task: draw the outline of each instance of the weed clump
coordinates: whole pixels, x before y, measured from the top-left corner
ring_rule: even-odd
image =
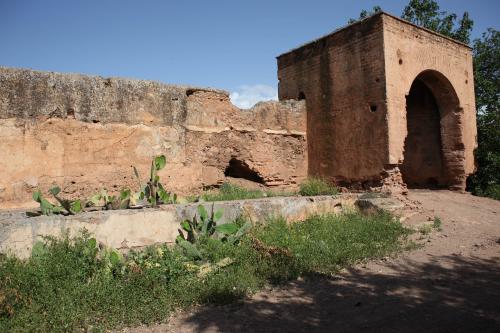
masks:
[[[300,184],[299,194],[303,196],[329,195],[335,195],[339,193],[338,188],[330,184],[325,180],[321,178],[314,177],[310,177]]]
[[[433,223],[432,227],[436,230],[438,231],[442,231],[442,222],[440,218],[439,217],[435,217]]]
[[[204,193],[199,197],[204,201],[227,201],[234,200],[255,199],[269,197],[284,196],[288,196],[293,195],[293,193],[277,192],[266,190],[251,190],[234,184],[228,183],[223,183],[218,189],[214,191],[209,191]]]

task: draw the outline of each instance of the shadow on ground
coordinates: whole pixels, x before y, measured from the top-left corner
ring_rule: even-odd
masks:
[[[471,257],[446,256],[442,257],[431,257],[429,262],[424,264],[411,263],[378,265],[375,271],[353,269],[339,278],[320,277],[291,283],[273,292],[261,292],[251,299],[242,303],[224,306],[202,307],[188,317],[183,319],[189,330],[198,331],[246,332],[500,332],[500,257],[485,259]]]

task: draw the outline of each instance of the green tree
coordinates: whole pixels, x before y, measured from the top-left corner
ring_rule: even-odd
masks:
[[[349,19],[348,23],[351,24],[358,21],[366,18],[377,13],[382,11],[381,7],[379,6],[374,6],[371,11],[363,10],[361,11],[358,19],[352,19],[354,18]]]
[[[404,9],[401,17],[406,20],[415,24],[437,32],[444,35],[467,44],[470,44],[470,35],[473,25],[473,21],[469,16],[468,12],[464,12],[461,19],[457,21],[458,16],[454,13],[448,13],[445,11],[441,11],[437,2],[433,0],[411,0]],[[348,23],[350,24],[382,11],[381,6],[374,6],[370,11],[362,10],[358,19],[349,19]]]
[[[477,165],[477,172],[468,179],[468,188],[474,194],[488,196],[500,200],[500,82],[499,78],[500,68],[500,32],[491,28],[483,34],[482,38],[474,40],[474,49],[473,54],[477,117],[478,135],[478,148],[475,153]]]
[[[468,12],[464,12],[461,19],[457,21],[457,14],[440,11],[440,8],[437,2],[433,0],[410,0],[409,4],[403,10],[402,18],[415,24],[437,32],[444,35],[462,42],[468,44],[470,43],[470,35],[473,25],[473,20],[470,19]]]

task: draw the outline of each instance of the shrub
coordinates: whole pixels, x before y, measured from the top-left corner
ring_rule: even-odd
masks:
[[[498,184],[492,184],[488,186],[484,192],[484,196],[489,197],[493,199],[500,200],[500,185]]]
[[[334,186],[330,184],[325,180],[320,178],[314,177],[310,177],[300,184],[299,194],[303,196],[329,195],[333,195],[338,194],[338,189]]]
[[[440,218],[439,217],[435,217],[433,223],[432,227],[438,231],[442,231],[442,222]]]
[[[215,191],[205,193],[201,195],[201,198],[206,201],[222,201],[233,200],[252,199],[266,197],[266,192],[259,190],[251,190],[244,188],[240,186],[229,183],[223,183],[220,188]]]
[[[289,196],[294,194],[292,193],[280,192],[257,190],[250,190],[240,186],[234,184],[228,183],[223,183],[220,188],[215,191],[207,192],[203,193],[200,198],[205,201],[226,201],[235,200],[254,199],[268,197],[285,196]]]
[[[386,255],[401,248],[400,237],[405,235],[406,231],[399,222],[387,214],[367,216],[352,213],[345,215],[329,215],[313,217],[303,222],[288,224],[282,219],[271,220],[267,225],[253,228],[236,242],[224,241],[216,237],[199,237],[195,243],[202,259],[197,261],[185,255],[182,247],[156,246],[122,255],[115,251],[98,246],[96,240],[85,233],[73,239],[46,239],[44,243],[37,243],[30,258],[24,261],[11,257],[0,256],[0,332],[38,331],[43,332],[98,331],[165,320],[173,310],[199,303],[226,303],[242,297],[260,289],[268,283],[282,282],[309,273],[330,273],[357,261]]]

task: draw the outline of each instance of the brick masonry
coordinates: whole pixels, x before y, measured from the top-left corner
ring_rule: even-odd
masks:
[[[417,185],[428,186],[432,183],[456,189],[465,189],[465,177],[474,171],[473,151],[476,145],[475,107],[471,49],[465,45],[385,13],[380,13],[279,56],[278,61],[279,99],[305,98],[308,112],[307,119],[309,173],[326,177],[338,182],[367,184],[382,183],[389,176],[399,172],[403,165],[405,153],[412,161],[412,168],[404,168],[403,178],[412,179],[416,176],[408,170],[434,170],[423,178],[418,177]],[[438,137],[438,154],[431,159],[425,158],[428,154],[413,154],[405,149],[405,140],[413,140],[407,134],[414,124],[407,120],[407,99],[414,81],[422,82],[430,89],[437,103],[438,125],[425,128],[419,135]]]

